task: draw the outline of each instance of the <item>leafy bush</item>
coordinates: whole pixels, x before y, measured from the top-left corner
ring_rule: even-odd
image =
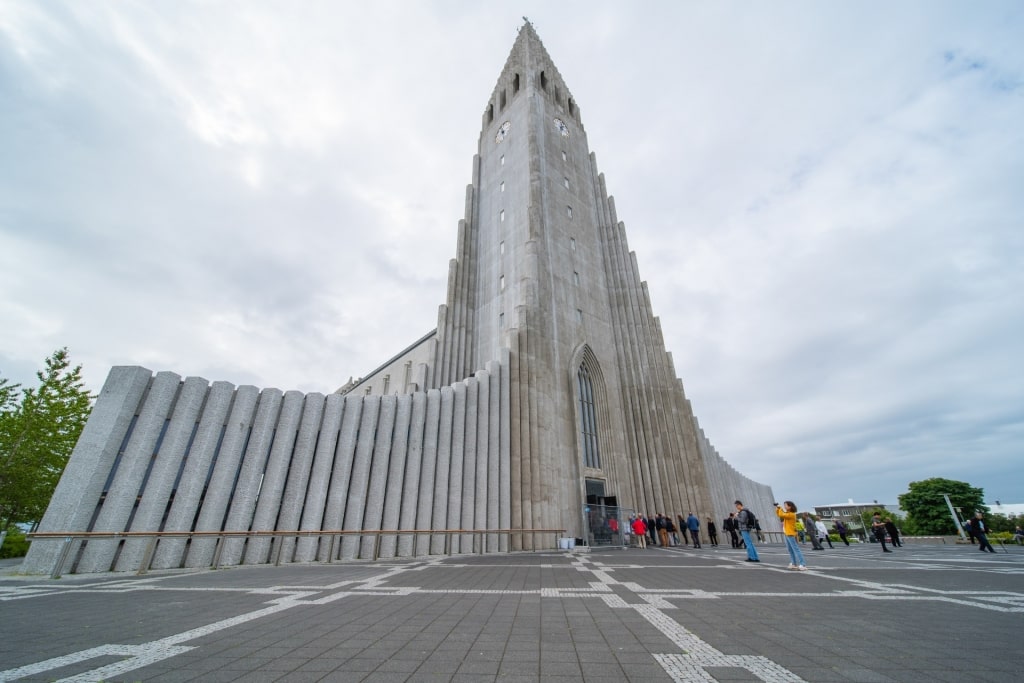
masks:
[[[7,535],[0,550],[0,559],[24,557],[27,553],[29,546],[29,542],[24,533],[16,527],[13,526],[8,529]]]

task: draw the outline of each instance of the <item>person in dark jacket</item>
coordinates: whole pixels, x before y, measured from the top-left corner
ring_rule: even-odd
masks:
[[[736,518],[735,517],[735,513],[730,513],[728,518],[723,521],[723,529],[727,531],[730,535],[732,547],[735,548],[740,548],[741,544],[741,540],[738,532],[739,530]]]
[[[885,553],[893,552],[886,547],[886,530],[885,525],[881,517],[878,513],[875,513],[872,518],[872,530],[877,541],[881,544],[882,550]]]
[[[990,543],[987,538],[987,528],[983,520],[983,514],[977,511],[975,518],[971,523],[972,530],[979,543],[979,551],[983,552],[987,550],[992,553],[996,552]]]
[[[847,528],[843,522],[837,519],[834,525],[834,529],[846,546],[849,546],[850,544],[847,538],[847,534],[848,532]]]
[[[708,535],[712,546],[717,548],[718,544],[717,535],[717,530],[712,518],[708,517],[706,521]]]
[[[891,542],[894,547],[902,547],[902,543],[900,539],[900,535],[895,523],[888,517],[883,521]]]

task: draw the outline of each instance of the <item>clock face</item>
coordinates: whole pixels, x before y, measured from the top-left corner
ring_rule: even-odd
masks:
[[[497,132],[495,138],[495,143],[501,143],[508,133],[511,127],[510,121],[506,121],[502,123]]]
[[[569,137],[569,130],[566,124],[559,118],[554,118],[554,124],[556,128],[563,137]]]

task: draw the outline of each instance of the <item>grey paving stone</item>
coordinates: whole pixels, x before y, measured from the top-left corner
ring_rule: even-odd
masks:
[[[140,577],[122,574],[67,576],[59,581],[0,574],[0,679],[50,681],[91,670],[107,681],[331,681],[582,680],[589,681],[686,681],[684,671],[701,669],[718,681],[774,680],[813,681],[1016,681],[1019,661],[1010,661],[1024,608],[1024,551],[981,557],[957,547],[916,547],[883,559],[858,547],[815,554],[812,572],[787,572],[784,547],[764,546],[760,565],[746,567],[737,553],[678,550],[535,553],[373,563],[236,568],[229,571],[162,571]]]

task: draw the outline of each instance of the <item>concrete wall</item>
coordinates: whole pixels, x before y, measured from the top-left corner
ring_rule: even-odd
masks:
[[[41,532],[253,531],[507,529],[509,524],[509,376],[496,361],[470,378],[441,389],[396,396],[306,394],[218,383],[135,367],[113,367],[40,527]],[[348,537],[332,545],[327,537],[224,539],[218,562],[223,565],[373,557],[375,539]],[[149,542],[136,538],[91,540],[83,545],[64,569],[81,573],[139,569]],[[203,567],[212,564],[217,540],[168,538],[159,541],[149,568]],[[444,535],[417,537],[382,536],[377,552],[382,558],[447,551]],[[64,539],[34,541],[22,567],[26,573],[46,573],[53,569]],[[510,547],[507,535],[454,535],[451,552],[502,551]]]

